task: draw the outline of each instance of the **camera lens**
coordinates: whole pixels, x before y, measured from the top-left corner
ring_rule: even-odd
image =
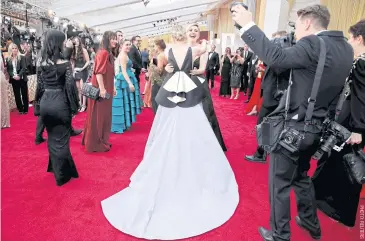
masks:
[[[289,144],[293,142],[293,137],[291,136],[286,136],[284,139],[285,142]]]

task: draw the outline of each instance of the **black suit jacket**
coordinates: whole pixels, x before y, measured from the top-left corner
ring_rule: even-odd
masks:
[[[263,101],[262,103],[263,107],[269,108],[277,106],[279,103],[280,97],[275,97],[279,90],[280,91],[284,91],[288,86],[289,80],[290,70],[280,69],[276,69],[271,67],[267,67],[261,82],[262,95]]]
[[[214,52],[209,52],[208,54],[208,58],[206,66],[206,70],[214,69],[218,69],[220,65],[219,57],[218,53]],[[209,57],[210,53],[211,55],[210,60]]]
[[[244,68],[244,73],[245,75],[248,71],[249,64],[251,61],[254,54],[250,51],[248,51],[246,59],[244,55],[244,50],[242,50],[243,59],[244,57],[245,59],[243,64]]]
[[[20,58],[20,60],[17,60],[16,69],[17,75],[22,79],[20,80],[28,81],[28,79],[26,73],[26,61],[25,57],[21,55]],[[6,61],[7,65],[7,71],[9,75],[10,78],[9,81],[11,83],[16,80],[13,79],[14,75],[14,71],[13,64],[11,59],[7,59]]]
[[[141,55],[138,49],[135,45],[132,45],[132,46],[128,55],[131,60],[133,64],[133,68],[137,70],[137,71],[143,68]]]
[[[298,113],[298,121],[303,121],[308,104],[308,99],[310,95],[317,66],[320,49],[320,41],[318,37],[322,38],[326,45],[326,56],[325,65],[320,85],[314,110],[313,117],[322,119],[326,117],[331,102],[335,101],[342,89],[351,68],[354,54],[351,46],[348,44],[341,31],[323,31],[317,35],[312,35],[305,37],[298,41],[295,46],[287,48],[281,48],[270,42],[263,32],[257,26],[253,26],[242,34],[241,38],[267,65],[273,68],[293,69],[292,78],[293,83],[291,91],[290,109],[289,110],[293,115]]]
[[[256,61],[255,59],[256,55],[254,56],[252,55],[249,62],[248,61],[247,73],[251,74],[250,75],[250,79],[252,82],[252,79],[256,79],[257,77],[256,69],[259,59],[260,58],[256,58]],[[246,74],[245,71],[244,74]]]

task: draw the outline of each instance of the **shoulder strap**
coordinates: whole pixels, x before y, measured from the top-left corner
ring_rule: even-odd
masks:
[[[364,53],[354,60],[353,64],[348,77],[347,78],[343,89],[341,93],[338,101],[336,106],[335,119],[337,121],[342,110],[343,105],[348,96],[351,94],[351,90],[350,86],[352,82],[352,78],[351,80],[352,74],[353,72],[356,67],[356,64],[359,59],[365,60],[365,53]]]
[[[308,100],[308,105],[306,113],[304,123],[305,121],[305,130],[306,132],[306,127],[311,122],[315,105],[318,92],[324,68],[326,56],[326,47],[325,43],[323,39],[319,37],[320,43],[320,51],[318,63],[312,88],[311,94]]]

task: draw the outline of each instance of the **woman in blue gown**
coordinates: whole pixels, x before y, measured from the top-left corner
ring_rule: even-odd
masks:
[[[131,42],[128,40],[124,40],[121,44],[119,54],[115,62],[116,75],[115,78],[115,87],[117,91],[117,95],[113,98],[112,109],[112,126],[111,131],[114,133],[123,133],[130,128],[132,124],[136,121],[136,115],[141,113],[142,100],[141,99],[140,92],[137,80],[134,73],[132,69],[132,61],[128,58],[128,53],[131,47]]]

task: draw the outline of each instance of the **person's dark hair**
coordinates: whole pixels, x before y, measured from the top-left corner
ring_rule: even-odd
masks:
[[[365,19],[363,19],[358,22],[350,27],[349,29],[349,33],[350,33],[354,36],[352,37],[357,37],[362,36],[363,40],[363,44],[365,45]]]
[[[119,30],[118,31],[117,29],[116,34],[119,33],[123,34],[123,32]]]
[[[278,35],[282,37],[287,35],[287,31],[278,31],[274,33],[273,32],[272,37],[274,37]]]
[[[63,58],[62,52],[65,39],[65,35],[62,31],[52,29],[52,30],[47,31],[44,38],[42,46],[41,55],[41,62],[43,62],[48,63],[50,59],[54,64],[58,60]]]
[[[102,39],[100,43],[100,49],[104,49],[112,53],[113,53],[113,50],[110,45],[110,40],[115,38],[116,40],[117,36],[116,33],[111,31],[108,31],[104,32]]]
[[[326,6],[315,4],[317,5],[312,5],[298,10],[297,13],[298,17],[302,18],[309,18],[315,21],[316,25],[317,25],[325,29],[327,29],[329,25],[330,21],[330,13],[327,7]]]
[[[79,43],[79,45],[78,46],[74,45],[72,56],[72,58],[76,60],[77,59],[81,58],[81,59],[85,58],[83,56],[83,45],[81,41],[81,38],[77,36],[72,40],[75,41],[77,39]]]
[[[135,35],[137,36],[133,36],[131,39],[132,44],[137,38],[141,38],[140,37],[139,35]]]
[[[166,49],[166,45],[163,39],[158,39],[156,40],[155,41],[155,45],[159,47],[161,50],[165,50]]]

